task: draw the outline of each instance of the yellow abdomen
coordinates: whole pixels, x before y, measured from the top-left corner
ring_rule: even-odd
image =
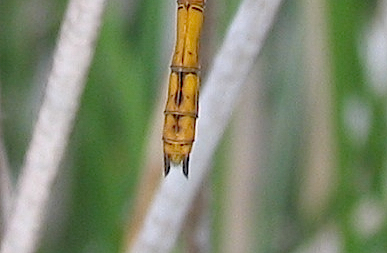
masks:
[[[165,176],[169,171],[171,162],[175,164],[183,163],[183,173],[188,177],[188,171],[189,155],[191,151],[195,136],[195,126],[198,113],[198,100],[200,83],[199,72],[200,68],[198,59],[199,43],[200,33],[203,21],[203,16],[204,0],[178,0],[177,25],[177,36],[175,49],[172,61],[169,83],[168,96],[165,111],[165,118],[163,134],[164,150]]]

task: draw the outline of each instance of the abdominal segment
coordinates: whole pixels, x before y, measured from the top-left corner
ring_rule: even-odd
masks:
[[[200,82],[199,71],[200,73],[198,50],[199,52],[199,41],[203,18],[204,0],[178,0],[176,41],[175,48],[172,60],[167,101],[165,111],[165,118],[163,134],[164,148],[165,176],[169,171],[171,163],[177,165],[182,163],[183,171],[186,176],[188,176],[188,167],[189,157],[195,137],[195,131],[196,119],[198,115],[198,101]]]
[[[173,163],[178,164],[187,159],[191,151],[195,136],[195,128],[198,108],[199,79],[196,73],[186,73],[172,72],[170,78],[170,85],[168,93],[168,99],[165,112],[165,116],[164,131],[163,135],[165,159],[167,159]]]

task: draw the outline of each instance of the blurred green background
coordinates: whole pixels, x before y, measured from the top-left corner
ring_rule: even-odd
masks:
[[[248,150],[260,158],[253,166],[257,172],[255,184],[246,198],[252,208],[247,252],[316,252],[330,246],[326,252],[387,252],[386,202],[387,198],[386,117],[387,79],[375,86],[366,53],[375,46],[369,40],[374,18],[381,14],[381,5],[377,1],[347,0],[319,0],[312,11],[308,0],[300,1],[285,1],[258,62],[249,79],[259,78],[256,87],[259,101],[241,105],[258,111],[258,122],[238,111],[218,150],[210,178],[211,252],[231,252],[227,244],[234,229],[229,223],[237,215],[229,209],[229,189],[238,184],[234,173],[248,173],[237,166],[230,166],[230,159],[235,150],[248,148],[234,141],[238,135],[246,135],[260,146],[256,149]],[[169,67],[174,35],[175,1],[117,0],[108,3],[92,66],[62,170],[54,187],[40,252],[119,252],[122,247],[127,224],[130,219],[140,175],[149,155],[146,150],[155,115],[162,115],[162,111],[156,111],[158,101],[164,101],[165,95],[162,90]],[[1,121],[4,141],[15,181],[21,167],[42,98],[56,40],[67,2],[59,0],[0,0],[0,53]],[[203,49],[207,52],[203,71],[205,76],[239,4],[238,0],[222,1],[208,0],[205,34],[202,41]],[[239,116],[248,118],[245,124],[259,130],[257,139],[253,139],[256,131],[238,132]],[[320,60],[323,68],[315,70],[309,67]],[[175,251],[184,253],[184,243],[180,243]],[[313,155],[322,157],[319,162],[313,162]]]

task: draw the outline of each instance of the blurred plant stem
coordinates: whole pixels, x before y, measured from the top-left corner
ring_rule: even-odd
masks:
[[[335,168],[337,168],[334,138],[333,109],[332,92],[333,90],[329,65],[328,37],[326,13],[327,10],[325,1],[318,0],[314,1],[309,1],[305,0],[303,3],[303,12],[305,20],[310,20],[304,23],[306,32],[304,41],[305,45],[304,59],[305,81],[307,89],[306,94],[307,101],[306,108],[306,134],[305,151],[307,152],[303,184],[300,188],[300,212],[311,220],[316,220],[324,211],[328,207],[337,184],[336,179],[337,177]]]
[[[254,252],[256,244],[254,233],[259,225],[258,217],[261,210],[261,177],[259,176],[262,171],[264,143],[263,133],[264,115],[264,98],[263,85],[259,65],[250,74],[245,87],[241,93],[237,109],[234,114],[232,128],[232,135],[229,139],[231,146],[231,154],[228,162],[230,165],[228,169],[226,186],[224,195],[226,199],[224,223],[222,234],[223,247],[222,252],[228,253],[239,252]]]
[[[63,22],[52,69],[49,76],[45,95],[34,130],[31,142],[25,158],[25,162],[17,186],[15,204],[15,208],[5,231],[1,246],[1,253],[28,253],[35,252],[40,238],[40,229],[44,220],[46,205],[50,196],[51,188],[58,172],[60,163],[66,148],[85,83],[88,71],[92,58],[105,4],[105,0],[86,0],[80,1],[74,0],[69,3],[67,12]]]

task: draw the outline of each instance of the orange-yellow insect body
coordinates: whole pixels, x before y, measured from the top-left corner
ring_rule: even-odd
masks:
[[[200,34],[203,21],[204,0],[178,0],[177,23],[177,34],[175,50],[172,58],[171,71],[169,82],[168,96],[165,111],[165,118],[163,134],[164,150],[165,176],[169,172],[171,163],[175,164],[179,164],[183,163],[183,173],[188,177],[188,171],[189,155],[191,151],[195,136],[195,126],[198,115],[198,101],[200,82],[199,73],[200,69],[198,55]]]

